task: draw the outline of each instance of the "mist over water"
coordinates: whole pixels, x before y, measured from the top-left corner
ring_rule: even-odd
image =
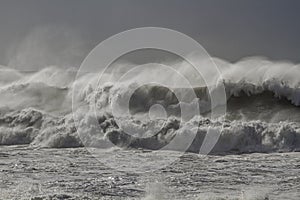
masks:
[[[7,50],[6,63],[9,67],[23,71],[31,72],[33,71],[37,71],[48,66],[54,65],[63,68],[70,68],[74,67],[78,68],[81,62],[84,57],[89,51],[86,43],[80,31],[66,26],[54,24],[53,25],[44,25],[38,26],[29,31],[24,37],[20,38],[13,42]]]

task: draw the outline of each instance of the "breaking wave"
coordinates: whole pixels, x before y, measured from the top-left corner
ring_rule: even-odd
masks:
[[[115,145],[124,148],[142,148],[155,150],[160,149],[170,143],[174,136],[184,137],[188,134],[194,134],[194,139],[187,151],[198,152],[209,129],[218,129],[222,133],[211,153],[242,153],[255,152],[300,151],[300,94],[299,81],[300,67],[289,64],[273,64],[269,61],[265,60],[258,62],[244,60],[235,64],[229,64],[222,61],[221,70],[223,77],[219,82],[224,84],[227,96],[227,111],[225,115],[215,119],[210,119],[211,102],[207,87],[183,88],[169,88],[157,85],[145,85],[136,89],[136,80],[119,83],[97,83],[97,74],[87,73],[75,80],[76,70],[65,70],[55,67],[46,68],[38,72],[21,72],[4,67],[0,67],[0,145],[6,145],[29,144],[33,146],[58,148],[87,146],[105,148]],[[129,103],[129,114],[114,116],[111,107],[112,102],[117,102],[122,110],[122,103],[119,99],[132,93]],[[198,102],[201,116],[192,116],[184,121],[180,121],[181,107],[190,105]],[[178,94],[182,97],[189,97],[191,93],[196,93],[197,99],[178,98]],[[176,142],[167,148],[176,151],[180,145]],[[249,68],[246,74],[244,69],[249,63],[254,65],[255,70]],[[154,105],[159,105],[164,108],[164,111],[152,109]],[[199,128],[195,132],[189,129],[191,123]],[[245,76],[237,78],[233,76],[237,71]],[[126,134],[124,127],[134,133],[133,135]],[[285,74],[282,69],[278,66],[285,67]],[[122,128],[117,122],[122,121]],[[144,130],[155,130],[155,132],[149,132]],[[82,134],[77,134],[78,128]],[[96,118],[97,126],[93,122]],[[72,108],[72,99],[74,103]]]

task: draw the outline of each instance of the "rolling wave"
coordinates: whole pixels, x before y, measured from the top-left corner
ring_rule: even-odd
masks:
[[[194,140],[187,150],[198,153],[209,128],[219,129],[221,134],[219,139],[211,153],[237,153],[260,152],[289,151],[299,151],[300,147],[300,92],[299,83],[286,74],[282,76],[276,75],[254,81],[248,77],[236,79],[228,77],[228,66],[221,72],[225,75],[221,81],[225,87],[227,98],[227,111],[225,115],[215,119],[210,119],[211,102],[207,87],[184,88],[169,88],[157,85],[144,85],[136,89],[136,80],[119,83],[97,83],[97,74],[87,73],[75,81],[76,71],[62,69],[55,67],[46,68],[38,72],[26,73],[3,67],[0,68],[0,145],[29,144],[33,146],[58,148],[90,146],[94,147],[107,148],[115,145],[124,148],[142,148],[155,150],[166,146],[176,136],[183,137],[188,134],[193,134]],[[192,116],[184,121],[180,121],[182,105],[187,107],[195,103],[199,105],[200,116]],[[122,99],[130,94],[129,113],[123,111],[124,115],[114,116],[111,106],[114,102],[121,110],[127,108]],[[159,113],[153,118],[149,117],[149,113],[153,106],[158,104],[164,108],[164,113]],[[197,132],[189,131],[189,124],[198,124]],[[177,150],[180,144],[175,143],[167,147],[172,150]],[[123,130],[124,126],[136,134],[130,135]],[[95,117],[95,112],[98,126],[95,127],[92,121]],[[298,69],[294,67],[289,67],[295,74]],[[219,86],[209,86],[213,90],[217,90]],[[196,98],[189,98],[191,93],[195,94]],[[150,127],[156,132],[145,131]],[[121,119],[123,127],[118,124]],[[287,77],[294,82],[287,81]],[[76,132],[80,129],[81,135]]]

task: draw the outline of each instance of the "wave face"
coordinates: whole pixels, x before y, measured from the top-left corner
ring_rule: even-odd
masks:
[[[300,151],[300,145],[300,83],[300,66],[285,64],[272,63],[266,60],[258,60],[253,58],[232,65],[216,58],[216,63],[222,62],[221,72],[223,76],[221,80],[225,87],[227,98],[227,111],[225,115],[213,120],[209,118],[211,105],[207,87],[183,88],[169,88],[157,85],[144,85],[136,89],[137,79],[120,83],[97,83],[97,74],[87,73],[75,80],[76,70],[65,70],[55,67],[49,67],[37,72],[25,73],[4,67],[0,67],[0,145],[7,145],[28,144],[38,147],[60,148],[89,146],[103,148],[108,148],[114,145],[124,148],[142,148],[156,150],[166,146],[176,136],[182,137],[193,134],[194,139],[187,151],[198,152],[209,129],[218,129],[222,133],[211,153],[237,153],[287,151]],[[199,104],[199,116],[191,116],[184,121],[180,121],[182,105],[187,107],[195,102]],[[129,112],[123,112],[124,103],[117,101],[131,94],[129,104]],[[123,115],[115,116],[111,107],[112,102],[119,102],[118,107]],[[180,140],[167,147],[171,150],[178,150]],[[164,108],[164,111],[153,109],[153,105],[159,105]],[[198,127],[197,131],[189,130],[191,123]],[[196,99],[189,99],[190,93],[196,93]],[[135,134],[128,135],[124,129],[129,130]],[[278,65],[285,67],[284,74]],[[96,114],[97,127],[93,122]],[[246,74],[244,67],[249,67]],[[78,128],[82,134],[78,135]],[[154,132],[144,130],[157,130]],[[239,74],[238,78],[233,74]],[[248,66],[252,64],[253,69]],[[72,97],[74,103],[72,108]]]

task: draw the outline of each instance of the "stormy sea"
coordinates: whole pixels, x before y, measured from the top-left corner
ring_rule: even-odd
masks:
[[[106,83],[98,81],[99,75],[95,73],[83,72],[79,77],[76,69],[50,66],[37,71],[26,72],[3,66],[0,69],[0,186],[1,199],[30,199],[34,200],[47,199],[140,199],[148,200],[161,199],[241,199],[245,200],[290,199],[298,200],[300,196],[300,78],[300,66],[289,62],[277,62],[262,58],[248,58],[233,64],[214,57],[222,75],[218,82],[224,87],[226,95],[226,111],[223,115],[211,118],[211,105],[217,109],[225,105],[212,104],[209,93],[218,90],[218,86],[180,87],[165,87],[161,85],[149,84],[136,87],[139,81],[146,77],[142,72],[135,77],[116,83],[112,81],[117,72],[105,74]],[[200,152],[209,129],[219,133],[216,143],[208,152]],[[188,112],[190,104],[199,104],[199,115],[181,117],[183,106]],[[118,99],[129,98],[128,111],[123,110],[123,102]]]

